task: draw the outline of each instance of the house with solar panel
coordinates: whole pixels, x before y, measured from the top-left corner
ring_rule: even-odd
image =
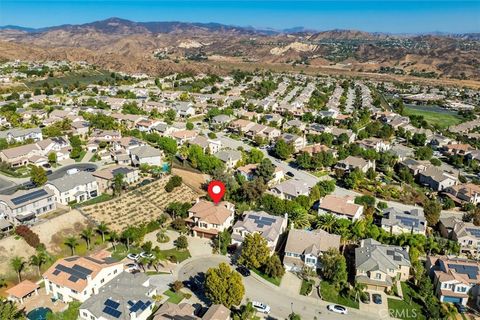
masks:
[[[368,289],[375,290],[390,290],[396,281],[405,281],[409,278],[411,265],[408,250],[399,246],[386,245],[372,239],[365,239],[361,241],[360,247],[355,249],[355,268],[356,270],[355,281],[366,285]]]
[[[73,202],[80,203],[96,197],[98,196],[98,187],[96,179],[90,172],[82,171],[72,174],[67,174],[60,178],[48,181],[45,186],[45,188],[49,189],[54,193],[56,202],[66,205]]]
[[[395,208],[391,207],[383,210],[383,214],[381,220],[381,227],[385,230],[391,234],[411,233],[412,234],[421,234],[425,235],[426,227],[426,222],[424,214],[422,210],[416,209],[401,211]]]
[[[120,274],[124,269],[123,263],[111,257],[109,252],[105,251],[101,251],[86,257],[74,256],[57,260],[43,275],[45,285],[46,293],[55,299],[68,303],[74,300],[84,302],[93,295],[98,294],[101,288]]]
[[[10,195],[0,195],[0,219],[5,219],[10,224],[15,226],[17,225],[35,221],[37,217],[48,212],[50,212],[56,209],[56,203],[54,197],[54,193],[50,190],[44,187],[27,190],[19,190]]]
[[[157,293],[156,287],[150,285],[150,279],[145,273],[135,273],[123,272],[105,285],[100,289],[98,294],[94,295],[89,298],[80,306],[79,311],[80,319],[89,320],[95,319],[122,320],[146,320],[152,313],[155,306],[154,301],[152,297]]]
[[[445,256],[427,257],[426,267],[429,271],[433,281],[435,292],[441,302],[457,303],[466,306],[470,296],[474,301],[478,306],[480,290],[480,262],[472,260],[457,258],[450,258]]]
[[[458,218],[452,216],[450,217],[439,218],[439,230],[442,236],[451,240],[456,241],[460,244],[460,251],[463,253],[468,253],[473,255],[477,255],[479,251],[480,243],[480,226],[477,226],[470,222],[465,222]]]
[[[259,233],[262,237],[266,239],[269,249],[273,252],[275,249],[280,235],[285,232],[287,228],[288,214],[283,217],[270,215],[263,211],[258,212],[254,211],[246,211],[242,219],[237,221],[233,227],[232,236],[232,244],[241,245],[243,242],[246,235],[255,233]]]

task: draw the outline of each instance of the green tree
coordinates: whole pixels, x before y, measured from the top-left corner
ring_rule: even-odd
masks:
[[[244,265],[248,268],[259,268],[265,264],[270,255],[270,251],[268,247],[267,240],[258,233],[254,233],[252,234],[247,234],[244,239],[241,252],[239,259],[239,263]]]
[[[22,257],[16,256],[10,260],[10,265],[15,272],[16,272],[18,280],[18,284],[19,283],[22,281],[21,277],[21,273],[23,270],[25,266],[25,262]]]
[[[335,248],[330,248],[323,254],[321,258],[322,268],[322,273],[324,278],[328,281],[332,283],[337,287],[343,287],[347,282],[347,269],[345,257]]]
[[[193,130],[194,128],[194,124],[191,122],[187,122],[186,125],[186,129],[189,130]]]
[[[289,320],[301,320],[301,316],[300,315],[293,312],[289,314],[288,319]]]
[[[442,207],[441,203],[438,200],[434,199],[427,199],[424,204],[424,211],[425,217],[429,226],[433,227],[437,224],[439,220]]]
[[[426,146],[424,147],[420,147],[415,150],[415,155],[417,159],[422,160],[429,160],[431,159],[433,155],[433,151],[430,147]]]
[[[84,229],[83,229],[81,233],[81,237],[85,240],[87,245],[87,249],[90,250],[91,240],[94,234],[93,228],[92,227],[88,227]]]
[[[241,302],[245,293],[245,289],[242,280],[241,275],[236,271],[231,269],[228,264],[222,263],[216,268],[211,268],[207,270],[205,281],[205,291],[206,295],[211,302],[215,304],[222,304],[229,309],[233,306],[238,306]]]
[[[271,277],[276,278],[280,278],[284,276],[285,270],[281,261],[277,254],[274,254],[267,259],[265,266],[265,273]]]
[[[54,164],[57,162],[57,154],[54,152],[52,152],[48,154],[48,159],[49,163]]]
[[[247,163],[250,164],[260,163],[264,158],[264,155],[262,151],[256,148],[252,148],[249,152],[247,158]]]
[[[158,144],[159,148],[166,152],[166,153],[171,155],[175,155],[177,151],[177,145],[176,141],[172,138],[168,137],[160,137],[158,141]]]
[[[106,242],[105,241],[105,233],[106,235],[109,231],[109,229],[106,223],[104,222],[102,222],[98,225],[97,226],[96,231],[101,234],[102,238],[102,243]]]
[[[114,251],[116,251],[116,245],[118,242],[120,238],[119,234],[115,231],[111,231],[109,234],[109,240],[112,244]]]
[[[118,173],[114,175],[114,177],[112,187],[115,195],[121,195],[121,193],[125,186],[124,177],[125,176],[121,173]]]
[[[17,306],[16,305],[13,301],[9,301],[2,297],[1,299],[0,297],[0,319],[5,320],[22,320],[26,319],[26,317],[23,310],[18,310]]]
[[[177,249],[178,250],[186,250],[188,247],[188,240],[185,235],[180,235],[175,241],[175,246]]]
[[[292,155],[295,150],[293,145],[289,143],[285,142],[285,140],[281,139],[279,139],[276,143],[273,149],[275,156],[283,160],[287,159]]]
[[[317,227],[329,233],[331,233],[334,229],[337,219],[334,215],[330,214],[323,214],[318,217],[317,223]]]
[[[255,176],[261,178],[264,182],[265,183],[269,182],[273,177],[273,175],[275,171],[275,167],[273,163],[267,158],[263,159],[261,162],[257,167],[255,171]]]
[[[42,167],[36,166],[32,166],[31,169],[30,174],[31,178],[31,182],[35,184],[36,186],[40,186],[44,185],[47,181],[47,176],[46,172]]]
[[[73,236],[71,236],[66,238],[64,244],[69,247],[70,247],[72,256],[73,255],[75,255],[75,250],[76,248],[79,244],[77,238]]]
[[[41,275],[41,266],[45,263],[47,262],[47,258],[48,258],[45,252],[44,251],[40,251],[35,254],[29,257],[29,264],[37,268],[37,273],[40,278]]]

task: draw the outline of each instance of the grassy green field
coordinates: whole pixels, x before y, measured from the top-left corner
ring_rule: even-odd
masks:
[[[425,120],[431,125],[437,125],[443,128],[446,128],[460,123],[462,120],[457,114],[443,110],[439,110],[439,107],[432,107],[430,108],[426,106],[424,107],[405,106],[405,111],[406,115],[414,115],[423,116]]]
[[[358,309],[359,305],[358,301],[353,300],[348,297],[345,297],[339,294],[338,290],[331,284],[325,281],[321,281],[320,287],[321,289],[321,296],[323,300],[334,303],[339,304],[344,306]]]
[[[91,70],[84,70],[80,71],[75,71],[69,72],[62,76],[49,77],[48,79],[44,80],[28,81],[24,83],[31,89],[40,88],[47,82],[52,88],[56,84],[60,84],[63,86],[68,86],[78,82],[78,83],[87,85],[101,80],[105,80],[110,78],[110,72],[105,71]]]
[[[274,278],[270,277],[267,275],[263,273],[260,270],[254,269],[251,270],[256,273],[258,275],[264,279],[277,286],[279,286],[281,282],[281,278]]]
[[[388,307],[391,313],[395,318],[402,319],[414,319],[412,318],[421,319],[425,319],[422,313],[422,306],[412,299],[413,288],[411,288],[407,283],[403,282],[401,284],[404,299],[400,300],[388,298]]]
[[[169,289],[163,293],[164,295],[169,297],[168,302],[175,303],[173,304],[178,304],[182,301],[184,297],[182,292],[180,292],[176,293]]]

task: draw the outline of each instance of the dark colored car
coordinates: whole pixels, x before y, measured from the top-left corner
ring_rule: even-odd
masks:
[[[294,174],[290,171],[289,170],[286,174],[287,176],[294,177]]]
[[[245,277],[250,276],[251,273],[249,269],[246,267],[242,265],[241,265],[236,268],[236,269],[239,273]]]
[[[46,175],[49,175],[53,173],[53,171],[51,170],[47,170],[46,173]]]
[[[41,165],[45,168],[51,168],[51,165],[48,163]]]
[[[84,169],[84,171],[89,172],[95,172],[96,169],[91,167],[88,167]]]
[[[375,304],[382,304],[382,299],[380,294],[372,294],[372,299]]]
[[[455,303],[455,307],[457,308],[458,312],[462,314],[467,312],[468,310],[464,305],[457,303]]]

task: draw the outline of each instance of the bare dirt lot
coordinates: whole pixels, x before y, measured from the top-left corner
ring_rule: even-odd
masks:
[[[179,168],[174,168],[176,167],[172,168],[172,174],[182,177],[183,182],[200,194],[206,194],[204,189],[203,191],[202,186],[207,180],[207,175],[186,170]]]
[[[113,230],[120,231],[130,225],[136,225],[153,220],[164,213],[164,209],[169,203],[177,201],[184,202],[190,202],[197,198],[199,194],[184,184],[171,192],[167,193],[164,188],[169,178],[167,177],[124,194],[111,200],[82,208],[83,212],[96,222],[105,222]]]

